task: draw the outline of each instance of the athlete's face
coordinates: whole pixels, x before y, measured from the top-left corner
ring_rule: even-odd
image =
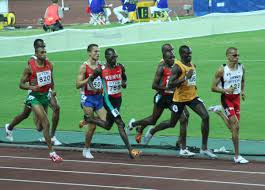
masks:
[[[97,61],[99,60],[100,52],[100,51],[99,47],[95,46],[94,45],[91,49],[90,53],[89,51],[88,54],[89,56],[92,60]]]
[[[190,48],[184,48],[181,53],[181,55],[180,55],[182,60],[186,63],[187,63],[191,62],[192,58],[192,52]]]
[[[47,53],[45,48],[44,47],[40,47],[38,48],[37,48],[35,52],[36,56],[39,60],[44,61],[46,60],[46,53]]]
[[[112,65],[112,66],[116,64],[118,56],[119,55],[115,52],[117,51],[111,51],[111,50],[107,52],[105,56],[107,62]]]
[[[228,52],[227,57],[228,61],[232,63],[238,63],[239,59],[239,54],[238,50],[232,49]]]
[[[165,62],[165,63],[169,65],[170,66],[172,66],[173,65],[175,61],[175,57],[173,53],[170,51],[167,52],[166,51],[163,58]]]

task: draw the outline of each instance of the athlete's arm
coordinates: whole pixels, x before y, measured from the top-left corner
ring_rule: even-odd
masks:
[[[241,90],[241,94],[242,100],[245,100],[245,69],[243,65],[243,73],[242,77]]]
[[[171,89],[173,89],[180,86],[182,83],[186,81],[186,77],[185,77],[181,79],[179,79],[179,77],[182,73],[181,69],[180,68],[177,64],[175,64],[172,69],[170,79],[169,77],[168,87]]]
[[[84,64],[83,63],[80,67],[76,82],[76,88],[79,89],[86,85],[88,82],[88,78],[85,78],[85,76],[86,68]]]
[[[51,62],[51,80],[52,78],[51,82],[51,86],[52,94],[51,92],[52,96],[56,96],[55,86],[53,74],[53,65]]]
[[[34,86],[33,86],[28,83],[29,81],[30,76],[32,72],[31,73],[31,69],[30,66],[27,66],[24,70],[23,74],[20,80],[19,88],[25,90],[30,90],[37,91],[39,90],[39,86],[37,86],[37,84]]]
[[[122,77],[121,75],[122,79],[122,88],[126,88],[127,86],[127,77],[124,65],[120,64],[120,65],[122,69]]]
[[[163,64],[159,64],[156,71],[155,77],[152,84],[152,89],[153,89],[157,91],[161,91],[165,90],[165,87],[161,86],[160,82],[161,82],[162,77],[163,73],[163,66],[164,68]]]
[[[222,77],[223,77],[224,73],[224,68],[222,65],[217,71],[215,74],[212,84],[211,88],[212,92],[223,93],[221,94],[226,93],[230,94],[233,93],[234,88],[233,90],[233,88],[225,89],[218,87],[218,83],[220,82]]]
[[[101,68],[97,68],[93,71],[95,72],[90,76],[88,78],[88,83],[91,88],[96,91],[100,90],[98,89],[96,89],[93,84],[93,82],[98,76],[102,76],[102,69]]]

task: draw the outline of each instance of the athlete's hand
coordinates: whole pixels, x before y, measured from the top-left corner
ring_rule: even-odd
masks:
[[[40,88],[37,84],[36,86],[31,86],[30,85],[29,90],[36,91],[40,91]]]
[[[224,89],[224,92],[228,94],[233,94],[234,90],[234,89],[235,88],[231,87],[227,89]]]
[[[189,70],[186,74],[186,78],[189,79],[192,77],[194,70],[193,69]]]
[[[241,92],[241,97],[244,102],[245,100],[245,92]]]
[[[123,80],[121,85],[123,89],[124,87],[124,90],[127,86],[127,83],[124,81]]]
[[[56,95],[56,91],[52,91],[51,94],[54,98]]]

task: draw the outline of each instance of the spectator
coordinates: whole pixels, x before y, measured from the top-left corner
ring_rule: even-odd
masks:
[[[105,0],[88,0],[89,10],[90,8],[89,13],[91,17],[90,24],[95,24],[93,25],[100,24],[109,24],[109,16],[111,15],[111,11],[110,9],[112,6],[112,4],[108,5],[106,5]]]
[[[61,24],[63,16],[63,12],[62,8],[58,5],[58,0],[52,0],[52,4],[47,7],[44,17],[44,23],[43,28],[45,31],[52,30],[50,31],[55,31],[63,29],[62,22]]]
[[[154,0],[155,4],[155,6],[150,7],[150,11],[153,16],[155,12],[159,12],[168,11],[168,0]]]

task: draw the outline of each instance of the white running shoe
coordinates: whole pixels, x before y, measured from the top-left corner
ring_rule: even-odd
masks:
[[[215,112],[221,112],[222,110],[222,106],[220,105],[216,105],[215,106],[211,106],[208,108],[208,112],[209,111],[217,113]]]
[[[196,154],[190,151],[186,148],[187,149],[180,149],[179,154],[181,156],[186,157],[190,157],[195,155]]]
[[[244,158],[243,157],[239,155],[238,158],[235,158],[234,156],[234,162],[237,163],[242,164],[246,164],[250,162]]]
[[[202,150],[201,148],[200,153],[201,154],[213,159],[217,158],[217,156],[211,152],[211,151],[207,149],[208,150]]]
[[[151,135],[150,131],[155,127],[149,127],[149,128],[146,133],[144,139],[144,144],[147,145],[153,136],[154,135]]]
[[[51,138],[52,144],[56,146],[59,146],[63,144],[61,143],[55,136]],[[46,143],[46,141],[44,137],[42,137],[38,139],[40,140],[38,141]]]
[[[133,127],[132,123],[136,121],[133,117],[129,122],[128,125],[128,127],[124,130],[126,130],[126,134],[129,135],[130,135],[130,134],[134,127]]]
[[[13,134],[12,130],[9,130],[8,128],[9,124],[5,124],[6,135],[6,139],[12,142],[13,142],[14,138],[13,139]]]
[[[94,157],[91,153],[89,148],[87,149],[88,148],[84,148],[82,153],[83,157],[89,159],[93,159]]]
[[[128,127],[130,131],[133,130],[134,127],[133,127],[132,123],[136,121],[133,117],[129,122]]]
[[[57,136],[53,136],[51,139],[51,140],[53,144],[53,145],[58,146],[62,145],[62,143],[55,137]]]
[[[222,146],[222,147],[218,149],[214,149],[214,151],[212,152],[217,153],[228,153],[231,151],[226,150],[225,146]]]

